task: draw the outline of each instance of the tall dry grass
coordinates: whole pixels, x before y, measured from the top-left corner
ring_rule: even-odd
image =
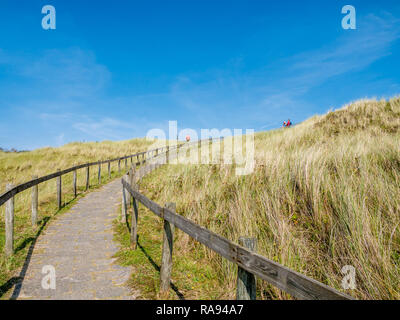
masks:
[[[251,175],[236,177],[234,167],[227,165],[171,165],[160,168],[147,177],[141,184],[148,194],[159,203],[176,201],[178,212],[205,227],[235,242],[240,236],[253,236],[258,238],[258,252],[264,256],[342,291],[341,282],[344,276],[341,272],[342,266],[351,265],[356,268],[356,289],[344,291],[360,299],[400,299],[400,98],[394,98],[388,101],[361,100],[322,116],[316,116],[294,127],[256,134],[255,145],[256,169]],[[234,298],[236,267],[179,232],[175,253],[182,255],[192,250],[205,250],[210,262],[218,272],[224,285],[216,290],[225,291],[223,297]],[[257,284],[262,298],[284,299],[290,297],[264,282]]]
[[[6,183],[12,183],[16,185],[31,180],[33,175],[42,176],[52,173],[58,169],[66,169],[75,165],[120,157],[147,150],[153,142],[145,139],[135,139],[117,142],[110,141],[85,143],[71,143],[59,148],[43,148],[28,152],[14,153],[8,153],[0,152],[0,193],[4,192]],[[31,188],[15,196],[15,214],[14,241],[15,253],[11,258],[6,258],[3,252],[5,239],[4,234],[5,230],[4,221],[4,204],[0,209],[0,298],[10,287],[15,272],[23,263],[29,247],[37,236],[39,231],[46,223],[51,218],[57,213],[58,209],[56,202],[56,179],[42,183],[38,186],[39,194],[39,208],[38,213],[39,229],[32,228],[30,219],[31,211]],[[62,176],[63,203],[68,204],[74,200],[72,185],[72,173]],[[83,195],[86,178],[85,169],[79,169],[77,177],[78,192]],[[98,187],[97,170],[97,165],[90,168],[90,183],[92,187]],[[118,162],[111,163],[112,178],[119,176]],[[102,165],[102,182],[108,181],[107,165]],[[121,165],[122,173],[125,168],[122,161]]]

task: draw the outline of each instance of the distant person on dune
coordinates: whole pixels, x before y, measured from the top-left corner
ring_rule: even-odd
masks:
[[[190,136],[188,134],[186,137],[186,142],[189,142],[190,140]]]
[[[289,118],[286,124],[287,127],[290,127],[292,124]]]
[[[283,122],[283,127],[286,127],[286,121]]]

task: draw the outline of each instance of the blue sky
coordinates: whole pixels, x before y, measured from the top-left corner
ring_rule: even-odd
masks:
[[[387,98],[400,93],[400,1],[335,1],[236,1],[215,0],[157,1],[25,0],[0,0],[0,146],[4,148],[31,149],[46,146],[57,146],[73,141],[118,140],[145,136],[148,130],[155,128],[167,129],[169,120],[178,120],[178,128],[218,128],[266,130],[278,127],[288,118],[297,123],[317,113],[322,113],[356,99],[367,97]],[[346,4],[354,5],[357,15],[357,30],[343,30],[341,8]],[[56,30],[42,30],[42,7],[49,4],[56,8]]]

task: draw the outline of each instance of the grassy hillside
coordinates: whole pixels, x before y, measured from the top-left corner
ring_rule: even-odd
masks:
[[[0,187],[1,193],[5,191],[6,182],[17,184],[30,180],[33,175],[41,176],[55,172],[58,168],[65,169],[79,164],[114,158],[146,150],[151,143],[145,139],[135,139],[126,141],[114,142],[107,141],[96,143],[71,143],[59,148],[42,148],[30,152],[14,153],[8,153],[0,152]],[[39,226],[35,231],[31,226],[30,216],[31,212],[31,190],[29,189],[15,196],[15,239],[14,244],[16,252],[13,257],[6,259],[3,253],[4,245],[4,206],[1,207],[0,224],[0,298],[11,286],[15,280],[13,277],[16,269],[20,267],[24,261],[30,246],[49,220],[59,213],[56,204],[56,180],[54,179],[39,185],[39,208],[38,212]],[[72,184],[72,173],[62,176],[63,200],[66,205],[64,211],[74,203]],[[77,182],[79,194],[78,198],[83,195],[85,183],[85,169],[80,169]],[[97,167],[92,167],[90,178],[91,188],[96,188],[98,184],[97,173]],[[117,161],[111,165],[113,179],[118,176]],[[107,165],[104,165],[102,171],[102,182],[108,181]],[[121,163],[121,168],[124,169],[124,163]]]
[[[256,134],[256,169],[251,175],[236,177],[234,167],[227,165],[169,165],[156,170],[141,183],[144,193],[161,204],[170,201],[177,202],[177,212],[235,242],[241,236],[253,236],[258,238],[258,253],[342,291],[341,284],[342,279],[341,268],[347,264],[356,268],[356,289],[345,291],[359,299],[400,299],[400,98],[394,98],[389,101],[361,100],[322,116],[316,116],[294,127]],[[220,278],[220,286],[214,286],[215,296],[233,298],[236,279],[235,267],[179,232],[174,252],[190,260],[194,252],[202,252]],[[289,297],[261,280],[257,286],[262,296],[280,299]]]

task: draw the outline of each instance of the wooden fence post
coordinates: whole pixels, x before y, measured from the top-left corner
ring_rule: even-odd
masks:
[[[118,170],[119,174],[121,171],[121,163],[120,165],[121,160],[119,158],[118,163]]]
[[[127,209],[127,192],[125,189],[124,185],[122,185],[122,199],[121,216],[121,223],[126,223]],[[126,183],[127,180],[125,174],[122,178]]]
[[[167,292],[169,291],[172,266],[173,242],[173,239],[175,226],[171,223],[164,219],[164,233],[163,237],[162,258],[160,274],[160,292]],[[176,203],[167,203],[164,208],[175,212],[176,208]]]
[[[108,173],[110,180],[111,178],[111,162],[108,162]]]
[[[132,172],[131,179],[130,181],[131,185],[135,185],[134,184],[136,180],[135,181],[136,171],[136,165],[132,167],[131,172]]]
[[[62,207],[62,180],[61,175],[57,177],[57,199],[58,209],[60,210]],[[59,172],[62,170],[58,169],[57,168],[57,172]]]
[[[127,162],[127,158],[125,158],[125,171],[128,167]]]
[[[237,291],[236,300],[256,300],[256,280],[255,276],[242,268],[238,267],[237,286]],[[257,242],[256,238],[251,238],[239,237],[239,245],[243,246],[251,251],[256,251],[257,247]]]
[[[74,170],[73,175],[73,188],[74,198],[78,197],[77,196],[77,172],[78,171]]]
[[[7,257],[11,256],[14,252],[13,242],[14,240],[14,197],[12,197],[6,202],[5,209],[5,230],[6,234],[5,243],[5,253]],[[6,187],[6,191],[11,190],[14,186],[11,184],[7,184]]]
[[[166,164],[169,164],[169,152],[170,154],[169,148],[170,150],[169,144],[166,149]]]
[[[131,229],[130,240],[131,248],[136,251],[137,245],[137,233],[138,213],[138,203],[134,197],[132,197],[132,201],[133,209],[131,220]],[[133,183],[131,185],[134,190],[137,190],[136,182],[132,178]]]
[[[128,172],[127,179],[128,177],[127,181],[132,187],[133,175],[133,170],[131,167]],[[127,191],[127,206],[128,208],[131,207],[132,203],[132,198],[131,194]]]
[[[37,224],[38,206],[38,185],[36,185],[32,187],[32,197],[31,210],[32,208],[31,215],[31,222],[33,227],[35,228]],[[37,176],[33,176],[32,178],[33,180],[38,178]]]
[[[89,189],[90,185],[90,170],[88,165],[86,168],[86,192]]]
[[[101,185],[101,163],[99,160],[98,167],[98,184]]]

